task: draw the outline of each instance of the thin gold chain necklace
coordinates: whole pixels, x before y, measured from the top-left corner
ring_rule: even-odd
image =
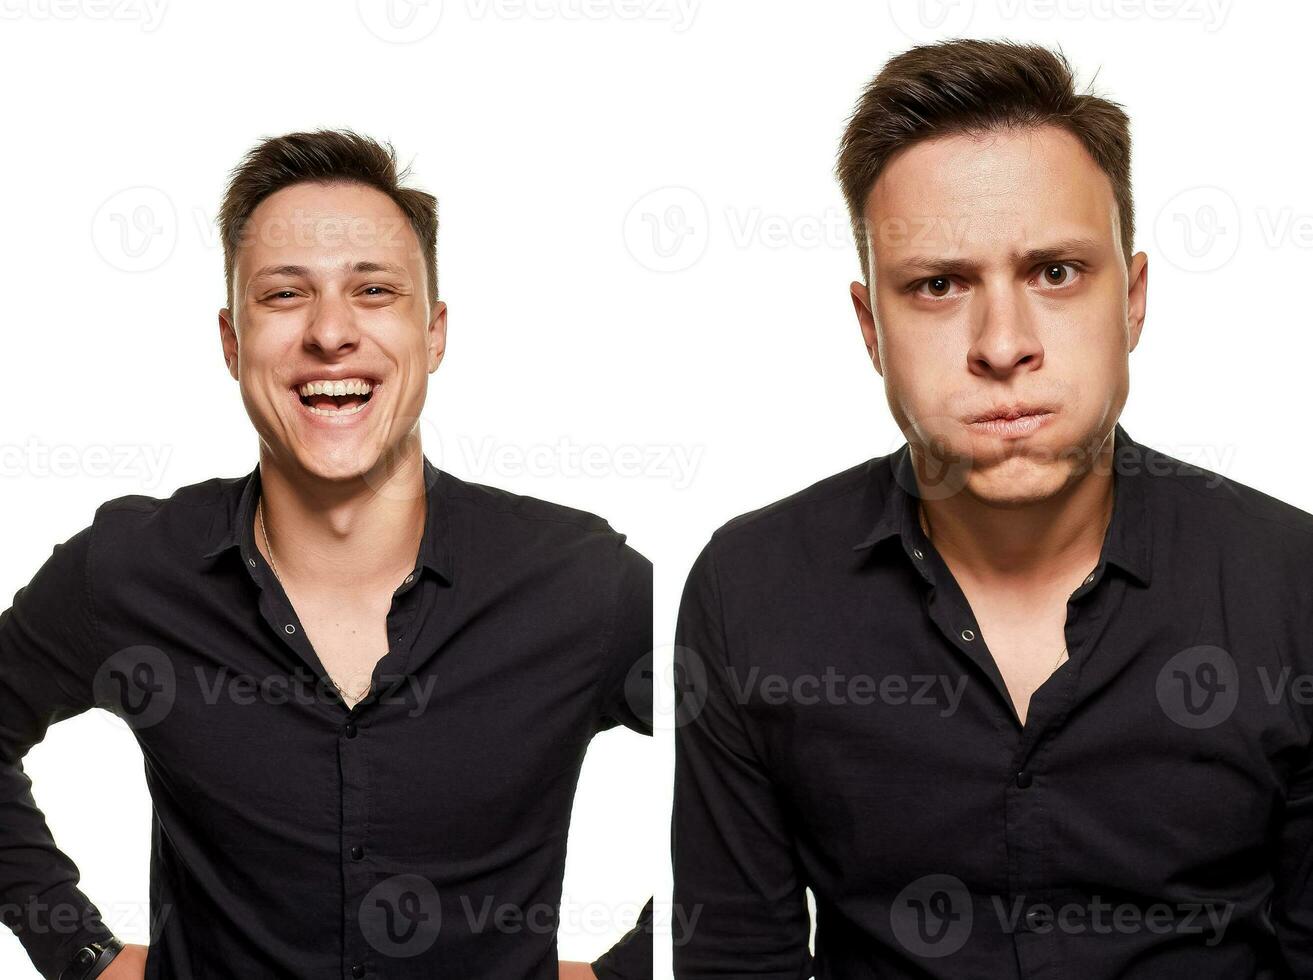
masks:
[[[263,513],[263,500],[262,495],[257,507],[262,535],[269,558],[271,568],[279,582],[282,583],[281,576],[278,572],[273,550],[268,536]],[[358,693],[349,692],[343,688],[328,674],[328,680],[344,699],[353,703],[358,702],[369,689],[372,682],[372,678],[366,681],[364,688]]]
[[[928,521],[921,503],[918,501],[917,507],[920,526],[927,539],[930,539],[930,533],[928,525]],[[1052,670],[1062,665],[1067,655],[1068,651],[1067,647],[1064,645]]]

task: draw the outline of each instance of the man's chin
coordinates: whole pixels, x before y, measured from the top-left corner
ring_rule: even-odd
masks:
[[[326,445],[300,444],[289,455],[305,476],[319,481],[334,482],[357,480],[379,470],[386,454],[371,440],[367,446],[341,442]]]
[[[996,507],[1023,507],[1047,499],[1060,492],[1070,481],[1071,463],[1058,459],[1039,459],[1018,455],[1009,458],[995,465],[985,465],[977,461],[968,475],[966,489],[978,500]]]

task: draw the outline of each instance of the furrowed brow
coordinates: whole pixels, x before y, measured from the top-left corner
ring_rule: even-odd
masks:
[[[919,273],[927,275],[969,275],[980,271],[981,263],[970,259],[944,258],[928,255],[914,255],[894,262],[894,273],[902,275]],[[1068,258],[1074,254],[1096,250],[1100,243],[1093,239],[1077,237],[1058,241],[1013,254],[1014,263],[1024,268]]]

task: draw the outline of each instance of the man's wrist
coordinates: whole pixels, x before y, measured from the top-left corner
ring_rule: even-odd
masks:
[[[107,940],[90,943],[80,948],[73,956],[69,963],[60,974],[59,980],[91,980],[103,973],[110,963],[123,948],[124,943],[116,938],[112,937]]]

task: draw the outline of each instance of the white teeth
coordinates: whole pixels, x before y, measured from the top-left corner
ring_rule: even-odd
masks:
[[[350,407],[339,409],[322,409],[312,406],[306,406],[311,413],[326,416],[346,416],[355,414],[362,410],[367,403],[361,402]]]
[[[365,379],[354,378],[336,381],[312,381],[300,385],[297,390],[301,396],[308,396],[316,394],[323,394],[339,396],[350,394],[362,395],[371,393],[373,385]]]

